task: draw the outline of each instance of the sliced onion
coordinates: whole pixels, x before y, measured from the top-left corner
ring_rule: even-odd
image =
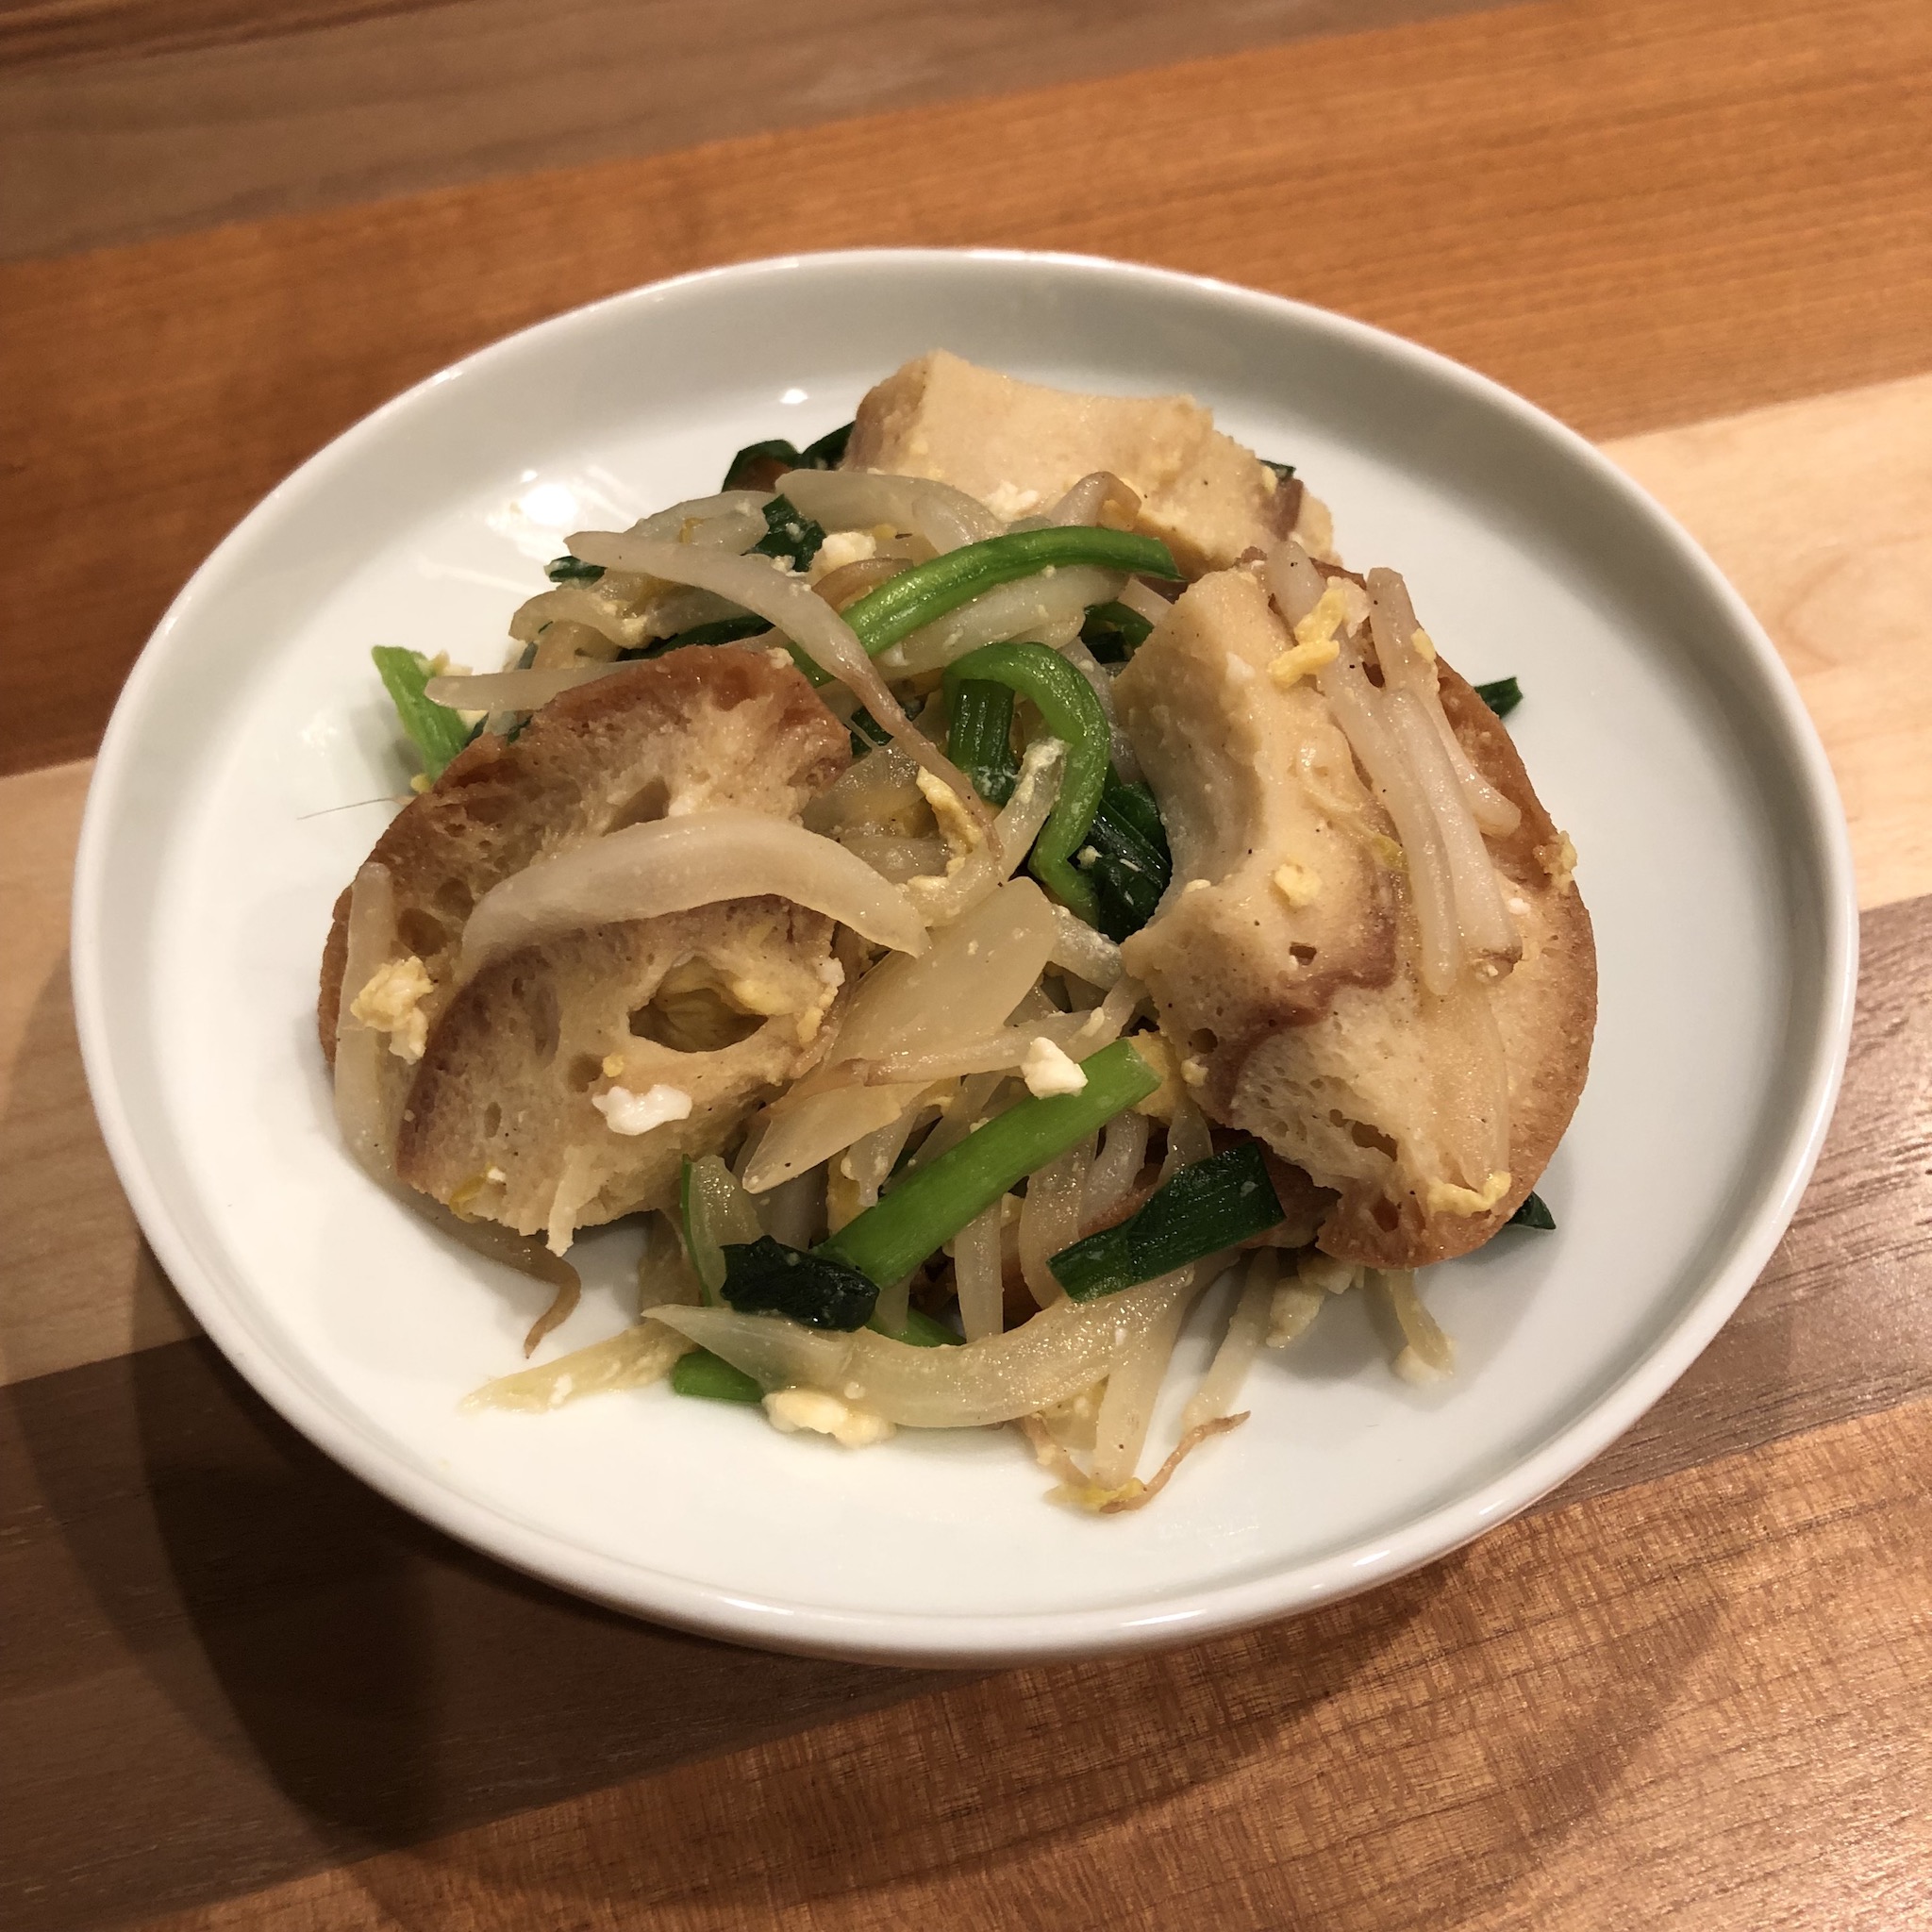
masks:
[[[1055,938],[1051,962],[1105,991],[1119,984],[1124,973],[1118,944],[1063,907],[1054,905]]]
[[[762,1225],[767,1233],[783,1244],[801,1249],[811,1247],[825,1226],[827,1174],[822,1167],[797,1176],[762,1197],[758,1204]]]
[[[349,1150],[362,1168],[387,1186],[394,1185],[393,1141],[395,1124],[384,1097],[385,1037],[354,1017],[351,1005],[391,954],[396,931],[392,875],[387,866],[372,860],[359,868],[352,884],[346,929],[346,945],[337,1017],[334,1062],[334,1101],[339,1128]]]
[[[1080,477],[1041,521],[1043,526],[1102,526],[1131,530],[1141,506],[1141,497],[1122,478],[1110,472],[1098,471]]]
[[[875,829],[904,824],[908,816],[917,824],[925,817],[925,802],[917,786],[918,766],[909,757],[890,744],[855,759],[833,784],[806,806],[804,821],[811,830],[835,835],[848,829]]]
[[[778,478],[778,489],[800,511],[828,529],[870,528],[882,524],[919,534],[940,554],[1004,533],[1005,525],[991,510],[957,487],[935,480],[875,473],[835,471],[792,471]]]
[[[1038,977],[1051,944],[1052,924],[1044,896],[1030,880],[1009,883],[940,935],[921,958],[891,958],[874,968],[858,988],[830,1049],[835,1075],[838,1061],[880,1059],[890,1054],[939,1052],[956,1041],[973,1041],[1004,1023]],[[749,1191],[759,1193],[842,1150],[861,1136],[894,1121],[924,1091],[920,1082],[829,1092],[796,1087],[778,1107],[742,1178]]]
[[[944,841],[940,837],[908,838],[857,831],[835,834],[839,842],[892,883],[904,886],[915,878],[934,875],[945,865],[947,857]]]
[[[911,567],[907,560],[874,556],[863,558],[831,569],[812,581],[813,591],[841,613],[861,596]]]
[[[1115,600],[1126,580],[1119,574],[1085,565],[1060,567],[999,585],[911,633],[880,654],[879,665],[892,676],[935,671],[984,644],[1017,640],[1044,641],[1057,647],[1077,635],[1089,606]]]
[[[572,554],[608,568],[634,571],[715,591],[769,621],[828,675],[851,690],[883,729],[922,766],[958,791],[970,814],[984,824],[991,817],[961,773],[909,721],[850,626],[805,581],[762,558],[729,556],[687,545],[610,533],[581,532],[569,539]]]
[[[851,1062],[855,1082],[867,1085],[933,1081],[1020,1067],[1035,1041],[1044,1037],[1077,1060],[1087,1058],[1116,1039],[1133,1008],[1131,1000],[1124,1009],[1109,1000],[1099,1007],[1024,1021],[998,1030],[980,1039],[925,1055],[895,1055],[874,1062]]]
[[[1316,674],[1319,690],[1393,822],[1406,857],[1410,892],[1418,922],[1421,978],[1430,991],[1443,995],[1454,985],[1461,967],[1460,935],[1448,854],[1426,793],[1385,716],[1382,693],[1370,685],[1354,645],[1344,643],[1335,660]]]
[[[981,1074],[964,1076],[938,1124],[929,1131],[908,1166],[908,1171],[926,1166],[964,1140],[981,1123],[1005,1110],[1011,1100],[1001,1102],[1002,1090],[1013,1091],[1008,1074],[998,1071]]]
[[[584,584],[566,583],[530,597],[512,613],[508,635],[516,642],[528,643],[546,637],[565,623],[595,634],[612,650],[639,645],[650,632],[649,621],[641,615],[628,615]]]
[[[644,634],[648,641],[667,638],[701,625],[731,619],[743,614],[736,603],[710,591],[679,584],[668,588],[651,601],[644,619]]]
[[[497,710],[528,711],[538,709],[560,693],[608,675],[625,666],[614,661],[549,669],[431,677],[427,682],[425,694],[430,702],[459,710]]]
[[[741,1314],[724,1308],[663,1308],[656,1317],[739,1367],[769,1391],[794,1386],[816,1388],[854,1402],[905,1427],[971,1427],[1008,1422],[1050,1407],[1109,1374],[1117,1363],[1131,1357],[1158,1325],[1180,1321],[1193,1286],[1171,1276],[1085,1304],[1063,1300],[1016,1329],[952,1348],[920,1349],[862,1328],[850,1335],[826,1335],[780,1317]]]
[[[774,895],[820,911],[880,944],[912,955],[925,950],[924,925],[909,897],[837,843],[787,821],[735,808],[721,808],[626,827],[533,863],[486,892],[464,928],[458,975],[467,980],[491,959],[507,952],[588,927],[621,921],[647,919],[728,899]]]
[[[1166,618],[1172,608],[1172,604],[1140,577],[1129,577],[1121,587],[1114,599],[1158,626]]]
[[[662,540],[678,541],[689,526],[699,525],[731,514],[761,513],[775,492],[745,490],[731,490],[686,500],[639,520],[624,534],[647,541]],[[763,534],[764,525],[760,514],[758,535]]]

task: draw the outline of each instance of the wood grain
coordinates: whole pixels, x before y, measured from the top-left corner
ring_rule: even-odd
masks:
[[[1932,613],[1932,376],[1767,409],[1612,444],[1607,453],[1679,515],[1745,596],[1770,631],[1824,741],[1853,829],[1861,904],[1875,905],[1932,890],[1932,654],[1926,647],[1928,611]]]
[[[112,1170],[90,1103],[75,1034],[68,976],[67,936],[70,874],[90,765],[84,762],[0,779],[0,1385],[196,1333],[195,1325],[148,1256]]]
[[[536,8],[520,0],[276,0],[262,8],[226,0],[51,0],[0,14],[0,257],[44,255],[141,240],[227,220],[261,218],[902,108],[1107,75],[1329,33],[1470,9],[1483,0],[1199,0],[1183,9],[1160,0],[980,0],[966,8],[932,0],[822,0],[807,9],[769,0],[551,0]]]
[[[1924,371],[1932,352],[1922,319],[1932,300],[1932,9],[1902,0],[1569,0],[900,115],[0,270],[0,513],[15,539],[17,601],[61,611],[62,649],[11,652],[0,665],[1,765],[16,770],[90,752],[118,681],[173,591],[225,527],[275,479],[363,410],[466,349],[558,308],[658,275],[811,242],[997,242],[1111,252],[1279,289],[1362,315],[1474,362],[1601,437]]]
[[[217,1898],[393,1847],[412,1845],[830,1719],[856,1701],[901,1698],[933,1680],[756,1657],[625,1624],[467,1555],[340,1472],[268,1411],[203,1341],[94,1362],[0,1390],[0,1924],[52,1929]],[[1743,1493],[1779,1495],[1821,1433],[1880,1411],[1932,1413],[1932,1012],[1924,997],[1932,920],[1932,898],[1868,915],[1861,1013],[1843,1100],[1817,1181],[1764,1279],[1690,1374],[1624,1439],[1543,1507],[1568,1518],[1632,1488],[1657,1492],[1641,1520],[1675,1521],[1682,1542],[1604,1527],[1628,1591],[1706,1588],[1695,1573],[1697,1510],[1679,1520],[1671,1482],[1721,1462]],[[1611,1600],[1558,1612],[1570,1557],[1518,1528],[1497,1571],[1486,1557],[1451,1621],[1473,1645],[1518,1625],[1595,1671],[1594,1641],[1636,1644],[1663,1598],[1627,1623]],[[1141,1690],[1086,1697],[1075,1674],[1043,1674],[1007,1743],[1045,1782],[1056,1749],[1086,1750],[1162,1670],[1124,1676]],[[1166,1753],[1200,1762],[1202,1712],[1253,1678],[1285,1699],[1308,1651],[1279,1631],[1205,1651]],[[1341,1680],[1424,1600],[1405,1585],[1322,1622],[1309,1681]],[[1385,1698],[1453,1703],[1463,1654],[1364,1664]],[[1862,1467],[1838,1504],[1902,1508],[1924,1492],[1923,1466],[1880,1460]],[[926,1862],[939,1857],[918,1808],[856,1798]],[[1291,1805],[1306,1778],[1333,1779],[1359,1806],[1374,1775],[1337,1757],[1298,1773],[1271,1802]],[[355,1924],[352,1890],[286,1905],[294,1924]],[[1893,1596],[1848,1576],[1844,1614],[1893,1615]],[[955,1793],[935,1814],[977,1833],[1005,1828]],[[525,1821],[503,1842],[555,1853],[551,1827]],[[1432,1790],[1458,1790],[1468,1740],[1430,1775]],[[1776,1667],[1800,1674],[1813,1636],[1793,1628]],[[845,1776],[839,1742],[796,1746]],[[1736,1633],[1712,1640],[1714,1659],[1752,1657]],[[1840,1458],[1811,1472],[1822,1497],[1846,1465]],[[1019,1817],[1059,1802],[1017,1792]],[[1840,1689],[1821,1679],[1804,1693],[1830,1705]],[[800,1851],[813,1886],[834,1877]],[[756,1869],[776,1871],[789,1854],[773,1847]],[[1533,1790],[1506,1800],[1533,1817]]]
[[[1932,1499],[1922,1485],[1871,1478],[1932,1462],[1932,1406],[1919,1404],[1519,1523],[1414,1578],[1300,1621],[1151,1659],[994,1676],[623,1784],[250,1897],[148,1922],[154,1932],[213,1932],[259,1924],[341,1932],[516,1932],[534,1924],[704,1932],[745,1924],[859,1932],[908,1926],[1374,1928],[1374,1932],[1695,1926],[1702,1932],[1924,1924],[1932,1909]]]
[[[57,62],[139,58],[163,52],[195,49],[302,33],[389,13],[416,11],[461,0],[6,0],[0,7],[0,71]]]

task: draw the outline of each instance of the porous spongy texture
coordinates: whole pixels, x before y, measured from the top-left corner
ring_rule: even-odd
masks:
[[[1396,971],[1397,875],[1390,866],[1392,829],[1358,777],[1347,743],[1307,679],[1283,690],[1269,670],[1292,641],[1257,578],[1244,569],[1212,574],[1186,591],[1115,682],[1119,712],[1161,807],[1174,858],[1173,887],[1156,920],[1124,943],[1124,963],[1160,1000],[1164,1030],[1181,1051],[1212,1065],[1241,1056],[1261,1037],[1324,1014],[1341,986],[1387,986]],[[1288,866],[1293,895],[1276,881]]]
[[[1414,971],[1414,924],[1391,826],[1369,794],[1317,689],[1305,677],[1284,691],[1257,670],[1290,641],[1258,581],[1240,571],[1212,575],[1188,591],[1117,682],[1122,715],[1166,815],[1175,857],[1174,885],[1156,920],[1123,948],[1127,966],[1153,990],[1165,1033],[1190,1060],[1195,1094],[1213,1119],[1254,1134],[1339,1195],[1319,1237],[1327,1252],[1381,1267],[1409,1267],[1467,1251],[1490,1238],[1535,1184],[1568,1123],[1584,1081],[1595,1012],[1595,962],[1589,919],[1569,873],[1570,852],[1533,792],[1509,737],[1466,682],[1439,661],[1443,710],[1475,767],[1522,811],[1519,830],[1488,845],[1523,942],[1523,959],[1493,983],[1468,982],[1446,1001],[1424,992]],[[1490,1143],[1507,1104],[1509,1188],[1487,1213],[1429,1207],[1431,1182],[1480,1187],[1486,1178],[1472,1152]],[[1285,862],[1291,891],[1275,884]]]
[[[441,1117],[467,1090],[513,1074],[543,1090],[568,1074],[495,1061],[466,1016],[447,1047],[441,1035],[458,1002],[455,964],[467,917],[490,889],[531,863],[631,824],[727,805],[791,820],[850,763],[849,737],[796,669],[763,651],[691,648],[631,665],[556,699],[537,712],[516,741],[482,736],[392,822],[369,856],[392,873],[397,924],[390,957],[420,958],[432,983],[419,1006],[429,1025],[422,1061],[383,1056],[384,1100],[419,1186],[443,1188],[445,1151],[475,1129]],[[634,923],[511,956],[476,978],[485,1011],[504,1013],[498,973],[521,975],[529,1010],[556,1008],[558,1034],[606,1037],[613,1011],[629,1054],[649,1043],[626,1032],[628,1014],[650,1007],[661,977],[727,941],[741,949],[753,926],[731,923],[731,904],[677,916],[681,957],[647,936],[659,922]],[[734,1047],[731,1078],[746,1090],[787,1074],[749,1071],[776,1064],[785,1030],[824,1003],[830,924],[803,918],[775,921],[761,919],[772,982],[791,988],[797,1002],[785,1013],[760,996],[750,1005],[774,1022],[758,1058]],[[575,1224],[608,1218],[601,1201],[657,1187],[658,1136],[611,1136],[585,1099],[587,1122],[615,1144]],[[324,953],[317,1009],[322,1044],[331,1058],[345,957],[349,893],[341,895]],[[521,1176],[458,1206],[483,1215],[531,1197]],[[428,1078],[437,1097],[416,1106],[410,1089]],[[594,957],[608,977],[593,988],[584,961]],[[446,1182],[452,1193],[500,1159]],[[817,1050],[794,1036],[791,1065]],[[697,1056],[685,1056],[681,1074],[698,1078]],[[451,1058],[457,1036],[465,1041],[461,1065]],[[575,1009],[588,999],[600,1018]],[[753,985],[743,959],[736,977]],[[515,1224],[527,1230],[527,1204]],[[627,1190],[620,1170],[638,1174]]]
[[[872,390],[860,404],[843,465],[950,482],[1010,517],[1047,508],[1085,475],[1108,470],[1124,480],[1142,499],[1137,527],[1168,542],[1182,569],[1191,574],[1231,563],[1246,549],[1294,529],[1305,499],[1298,482],[1284,483],[1250,451],[1214,427],[1211,413],[1188,396],[1125,397],[1085,394],[1033,384],[974,365],[941,349],[908,362]]]
[[[466,1214],[500,1221],[525,1234],[549,1233],[556,1246],[575,1227],[673,1203],[682,1158],[718,1151],[752,1107],[770,1097],[809,1064],[833,989],[825,976],[833,922],[776,898],[751,898],[592,929],[520,951],[485,969],[455,994],[436,1025],[410,1088],[397,1140],[396,1167],[402,1180]],[[615,1133],[592,1100],[617,1087],[640,1095],[661,1084],[690,1097],[691,1114],[634,1137]]]

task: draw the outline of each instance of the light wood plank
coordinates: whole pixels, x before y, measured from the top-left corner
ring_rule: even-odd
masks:
[[[1852,826],[1861,905],[1874,906],[1932,891],[1932,375],[1764,409],[1610,444],[1607,453],[1680,517],[1746,597],[1773,636],[1825,741]]]
[[[63,253],[181,232],[217,222],[292,213],[892,109],[1108,75],[1298,39],[1473,9],[1482,0],[1198,0],[1183,10],[1160,0],[1040,6],[1036,0],[822,0],[808,8],[758,0],[554,0],[537,8],[521,0],[279,0],[258,8],[229,0],[176,0],[168,5],[49,0],[0,23],[0,258]]]
[[[18,605],[61,611],[61,651],[15,651],[0,661],[1,770],[91,752],[120,678],[175,588],[226,527],[289,468],[364,410],[465,350],[570,304],[678,270],[809,244],[999,242],[1113,252],[1277,289],[1365,316],[1484,367],[1600,437],[1924,371],[1932,358],[1932,8],[1904,0],[1564,0],[1040,92],[497,184],[0,271],[0,515],[14,537]]]
[[[1304,1620],[1154,1659],[994,1676],[243,1898],[151,1922],[146,1932],[210,1932],[269,1923],[298,1932],[516,1932],[534,1924],[708,1932],[752,1924],[816,1932],[1052,1924],[1062,1932],[1136,1925],[1505,1932],[1680,1924],[1718,1932],[1796,1926],[1922,1924],[1932,1910],[1932,1497],[1906,1474],[1932,1464],[1932,1406],[1873,1417],[1510,1526],[1423,1575]]]
[[[0,779],[0,1385],[177,1339],[197,1329],[147,1255],[101,1141],[80,1062],[68,980],[67,927],[70,876],[90,761]]]

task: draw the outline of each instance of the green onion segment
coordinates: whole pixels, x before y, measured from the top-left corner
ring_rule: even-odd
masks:
[[[674,1364],[669,1377],[673,1391],[681,1395],[755,1406],[762,1403],[763,1391],[757,1380],[709,1351],[697,1348],[684,1355]]]
[[[784,495],[775,495],[761,511],[767,525],[767,535],[752,546],[751,554],[773,557],[802,572],[809,566],[824,541],[825,533],[822,525],[804,516]]]
[[[1096,893],[1098,928],[1108,937],[1120,942],[1148,924],[1171,881],[1173,866],[1169,844],[1157,802],[1146,786],[1126,783],[1109,767],[1096,811],[1077,860]]]
[[[1080,635],[1097,660],[1106,663],[1124,663],[1152,632],[1152,622],[1124,604],[1113,602],[1089,607]]]
[[[1129,1040],[1115,1042],[1081,1062],[1087,1084],[1079,1093],[1027,1098],[974,1130],[961,1142],[924,1167],[913,1170],[874,1206],[860,1214],[814,1252],[844,1260],[882,1289],[898,1283],[1017,1183],[1154,1091],[1161,1077]]]
[[[800,451],[787,439],[773,439],[753,443],[737,452],[725,473],[722,489],[771,489],[780,475],[793,469],[830,470],[840,465],[855,424],[846,422]]]
[[[1097,923],[1098,906],[1092,883],[1071,861],[1088,835],[1109,772],[1110,738],[1107,718],[1094,692],[1067,658],[1038,643],[999,643],[980,647],[949,664],[944,679],[950,715],[956,708],[959,691],[975,682],[998,684],[1029,699],[1039,710],[1047,733],[1065,741],[1067,750],[1058,796],[1033,847],[1029,869],[1074,911],[1090,924]]]
[[[1151,1280],[1190,1263],[1235,1245],[1279,1224],[1285,1218],[1257,1143],[1249,1141],[1180,1169],[1129,1218],[1074,1243],[1052,1257],[1049,1266],[1072,1300],[1084,1302]]]
[[[955,682],[946,691],[949,723],[948,754],[984,799],[995,806],[1004,806],[1010,798],[1017,781],[1018,760],[1011,741],[1015,691],[1008,685],[987,681]]]
[[[1477,694],[1498,719],[1505,717],[1522,701],[1523,694],[1517,676],[1511,675],[1499,680],[1479,684],[1474,687]]]
[[[429,701],[425,693],[430,671],[421,655],[398,646],[375,646],[371,655],[405,731],[421,756],[425,775],[433,782],[476,733],[455,709]]]
[[[1545,1202],[1533,1191],[1526,1196],[1506,1224],[1547,1231],[1554,1230],[1557,1224],[1553,1214]]]
[[[842,614],[872,656],[992,588],[1048,569],[1089,565],[1174,580],[1181,576],[1166,545],[1153,538],[1094,527],[1067,526],[1005,534],[947,552],[880,585],[850,606]]]
[[[762,1234],[748,1243],[726,1243],[722,1250],[725,1271],[721,1299],[741,1314],[780,1314],[810,1327],[849,1332],[865,1324],[874,1314],[880,1288],[857,1267],[825,1246],[810,1251],[798,1250]]]

